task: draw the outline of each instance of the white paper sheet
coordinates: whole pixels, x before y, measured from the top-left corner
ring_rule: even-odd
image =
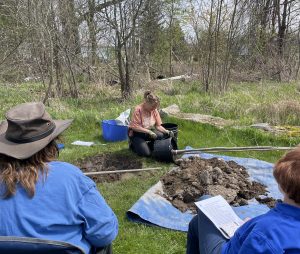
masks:
[[[200,201],[195,203],[198,208],[207,216],[223,235],[228,239],[232,237],[234,233],[244,222],[238,217],[230,206],[227,202],[222,196],[219,195],[214,197]]]
[[[74,143],[70,143],[73,145],[86,146],[90,146],[94,145],[94,142],[78,141],[80,140],[76,141],[72,142]]]

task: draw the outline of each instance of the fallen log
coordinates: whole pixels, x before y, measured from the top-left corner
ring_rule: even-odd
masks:
[[[187,75],[179,75],[181,76],[176,76],[162,79],[158,79],[158,81],[162,81],[175,80],[179,80],[184,79],[188,77]]]

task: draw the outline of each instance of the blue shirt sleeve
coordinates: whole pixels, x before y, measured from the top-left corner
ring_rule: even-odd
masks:
[[[284,252],[279,252],[275,249],[264,235],[259,233],[260,232],[251,232],[247,237],[241,246],[241,247],[238,253],[241,254],[253,254],[251,253],[260,254],[277,254],[282,253]]]
[[[107,204],[104,199],[98,191],[94,184],[89,190],[85,192],[78,204],[78,207],[80,215],[84,221],[84,236],[90,243],[92,245],[96,247],[103,247],[109,245],[116,237],[118,233],[118,223],[117,218],[111,209]]]

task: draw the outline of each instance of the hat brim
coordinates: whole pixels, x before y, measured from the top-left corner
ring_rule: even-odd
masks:
[[[52,134],[40,140],[28,143],[23,143],[21,144],[12,142],[7,140],[5,136],[5,135],[7,128],[7,121],[3,121],[0,125],[0,154],[2,154],[18,159],[26,159],[30,157],[45,147],[60,134],[69,127],[73,120],[53,120],[56,126]]]

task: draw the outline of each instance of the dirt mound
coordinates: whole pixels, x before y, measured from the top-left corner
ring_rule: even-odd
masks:
[[[266,186],[254,181],[252,182],[248,180],[249,176],[245,168],[233,161],[226,162],[222,159],[217,158],[207,159],[202,159],[198,157],[189,157],[191,158],[182,160],[179,167],[165,174],[161,179],[163,186],[165,197],[176,207],[183,212],[189,209],[195,212],[196,210],[194,203],[197,199],[203,195],[222,195],[232,206],[240,206],[248,204],[248,200],[255,198],[260,202],[266,204],[271,207],[275,205],[275,200],[271,198],[261,198],[260,195],[266,195]]]
[[[114,154],[109,153],[105,154],[102,154],[85,158],[84,160],[77,161],[76,165],[84,172],[112,171],[118,170],[135,169],[142,168],[142,164],[141,160],[131,156],[120,154]],[[103,175],[91,176],[92,179],[96,182],[111,182],[115,181],[120,180],[123,175],[124,177],[126,173],[118,174],[117,172],[113,174],[107,174]]]

